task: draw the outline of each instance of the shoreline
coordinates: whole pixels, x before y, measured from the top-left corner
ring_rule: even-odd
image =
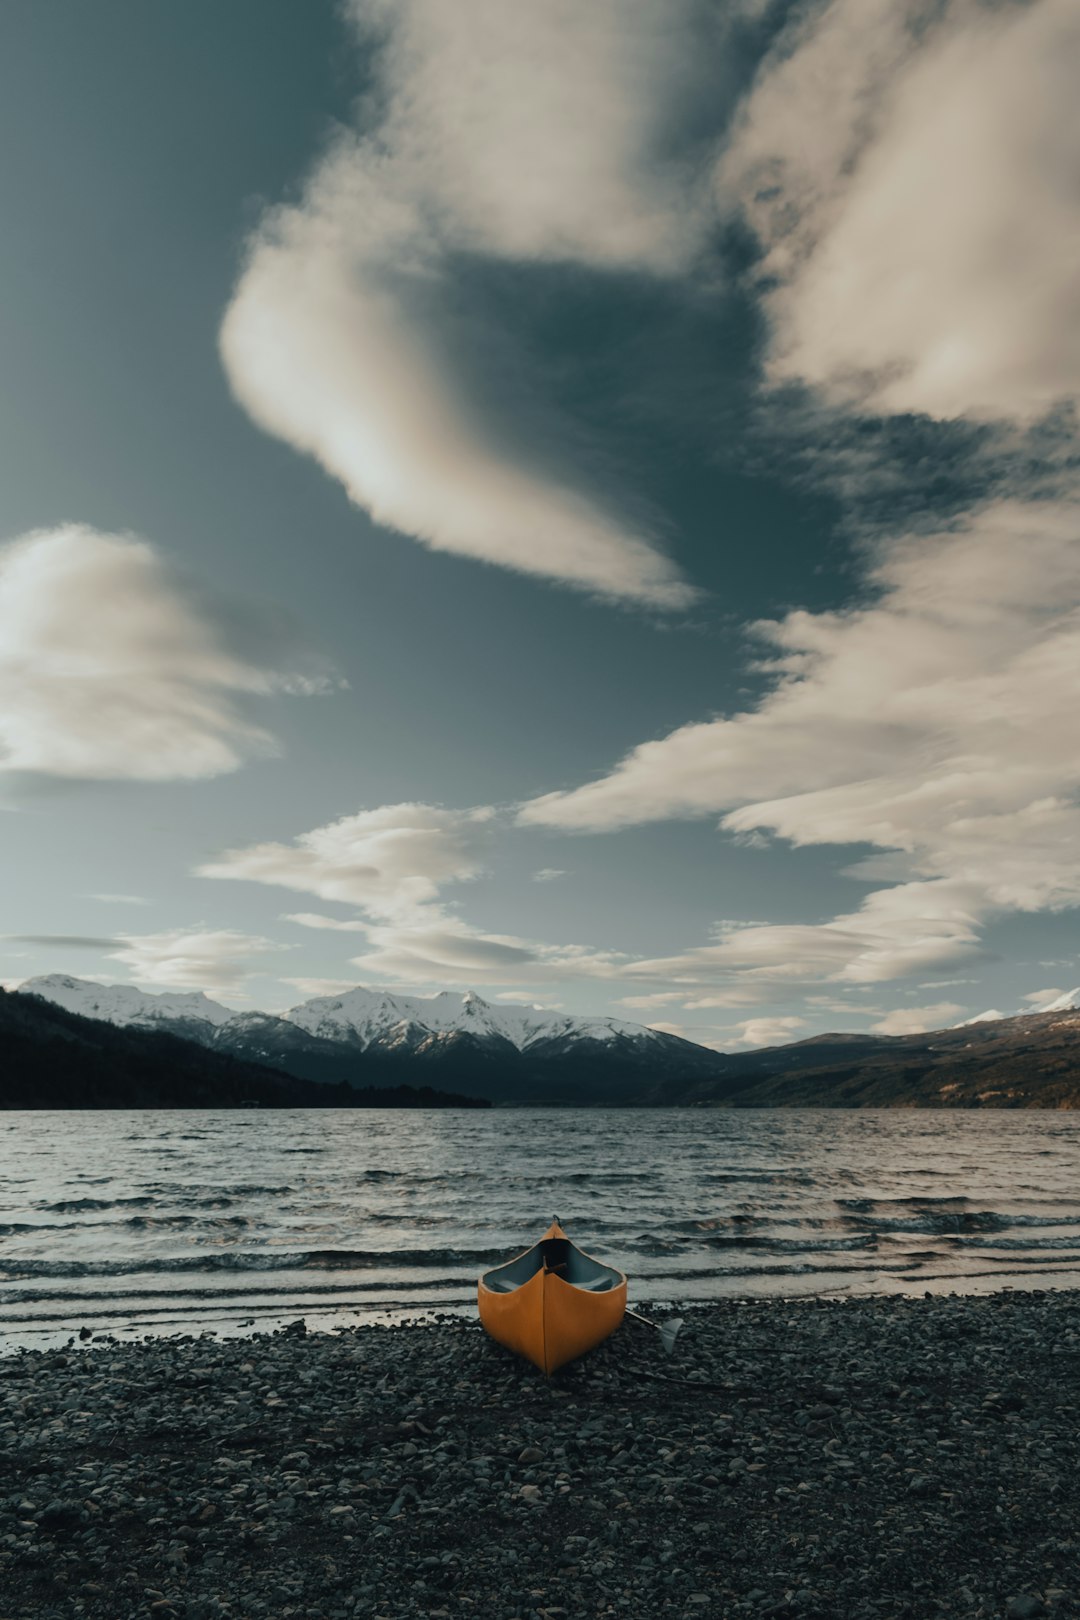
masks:
[[[215,1342],[223,1345],[276,1337],[300,1318],[312,1339],[400,1327],[430,1329],[449,1321],[476,1321],[475,1281],[459,1296],[413,1303],[385,1299],[365,1305],[332,1303],[303,1293],[269,1306],[231,1299],[227,1305],[208,1305],[201,1313],[169,1317],[96,1310],[81,1299],[78,1312],[26,1318],[0,1317],[0,1360],[24,1352],[81,1351],[108,1346],[129,1347],[151,1339],[166,1343]],[[735,1274],[731,1293],[680,1300],[667,1290],[657,1296],[642,1287],[642,1278],[636,1278],[631,1306],[650,1316],[702,1316],[715,1309],[755,1305],[781,1310],[785,1305],[935,1298],[991,1299],[1000,1294],[1080,1294],[1080,1274],[1068,1268],[1048,1269],[1018,1267],[1012,1272],[935,1273],[881,1278],[856,1288],[836,1274],[784,1278],[787,1287],[778,1288],[769,1272]],[[175,1298],[176,1309],[186,1301],[181,1292]]]
[[[951,1620],[1079,1612],[1080,1482],[1075,1468],[1080,1360],[1080,1291],[904,1298],[730,1300],[688,1310],[674,1356],[666,1359],[653,1332],[628,1321],[612,1340],[550,1381],[494,1344],[469,1318],[309,1334],[300,1323],[276,1334],[221,1340],[189,1336],[17,1352],[0,1359],[0,1560],[5,1620],[115,1620],[122,1614],[178,1615],[187,1620],[336,1620],[484,1615],[484,1620],[577,1620],[578,1615],[848,1617],[948,1615]]]

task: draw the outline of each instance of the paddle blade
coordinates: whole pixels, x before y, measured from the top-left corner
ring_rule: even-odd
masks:
[[[683,1319],[673,1319],[660,1326],[661,1341],[665,1352],[669,1354],[673,1352],[678,1334],[683,1324]]]

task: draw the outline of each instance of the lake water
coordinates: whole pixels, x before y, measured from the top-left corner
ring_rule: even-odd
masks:
[[[479,1271],[531,1243],[556,1213],[580,1245],[629,1273],[632,1304],[703,1302],[730,1295],[954,1291],[1076,1286],[1080,1278],[1080,1114],[782,1111],[245,1111],[218,1112],[0,1113],[0,1348],[61,1341],[82,1326],[119,1335],[264,1329],[304,1316],[312,1327],[470,1306]]]

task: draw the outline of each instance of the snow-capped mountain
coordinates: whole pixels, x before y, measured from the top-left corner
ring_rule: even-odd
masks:
[[[579,1017],[523,1004],[490,1004],[474,993],[443,992],[427,999],[359,987],[335,997],[316,997],[279,1015],[231,1010],[202,994],[150,993],[125,985],[108,986],[59,974],[27,980],[20,988],[81,1014],[116,1024],[163,1029],[238,1057],[280,1068],[304,1078],[364,1085],[383,1083],[391,1074],[396,1082],[442,1084],[502,1100],[621,1101],[668,1079],[715,1073],[723,1061],[717,1053],[675,1036],[618,1019]]]
[[[338,997],[315,998],[288,1011],[284,1018],[322,1039],[346,1040],[364,1050],[373,1045],[413,1049],[428,1041],[463,1035],[479,1039],[505,1041],[520,1053],[547,1040],[583,1039],[606,1041],[622,1038],[659,1040],[659,1032],[629,1022],[607,1018],[582,1018],[523,1004],[490,1004],[473,992],[444,991],[431,998],[407,997],[358,987]]]
[[[507,1042],[519,1052],[546,1040],[584,1039],[610,1042],[618,1038],[663,1040],[661,1033],[630,1022],[609,1018],[583,1018],[523,1004],[492,1005],[473,992],[444,991],[428,999],[357,987],[340,996],[314,998],[277,1015],[253,1011],[238,1013],[201,993],[146,993],[131,985],[105,985],[64,975],[48,975],[25,981],[20,988],[80,1014],[120,1025],[169,1026],[179,1021],[207,1023],[219,1032],[232,1024],[239,1033],[285,1022],[319,1039],[346,1043],[355,1048],[415,1049],[426,1040],[464,1035]]]
[[[87,1017],[173,1033],[244,1061],[278,1069],[301,1079],[359,1087],[418,1086],[506,1103],[723,1105],[744,1107],[811,1106],[1047,1107],[1080,1109],[1080,990],[1056,998],[1049,1007],[1008,1017],[988,1018],[921,1035],[825,1034],[775,1048],[725,1055],[646,1027],[606,1018],[581,1018],[525,1005],[490,1004],[472,993],[412,997],[361,988],[303,1003],[282,1016],[230,1010],[200,994],[151,993],[55,975],[26,981],[20,988]]]
[[[1048,1004],[1036,1010],[1042,1012],[1060,1012],[1080,1010],[1080,987],[1065,993]]]
[[[996,1008],[991,1008],[973,1018],[966,1019],[954,1027],[961,1028],[980,1023],[996,1022],[1015,1018],[1039,1017],[1047,1013],[1060,1013],[1080,1011],[1080,987],[1062,994],[1042,1005],[1033,1005],[1020,1008],[1014,1013],[1006,1013]]]
[[[1042,1006],[1030,1006],[1030,1008],[1019,1008],[1013,1013],[999,1013],[996,1008],[989,1008],[988,1013],[981,1013],[976,1017],[969,1017],[960,1024],[954,1025],[959,1029],[967,1029],[967,1024],[990,1024],[998,1019],[1010,1019],[1010,1017],[1041,1017],[1045,1013],[1080,1013],[1080,987],[1075,990],[1065,990],[1064,995],[1058,996]]]
[[[197,1023],[220,1026],[236,1016],[233,1010],[214,1001],[201,992],[179,993],[148,993],[127,984],[107,985],[55,973],[26,981],[20,987],[22,991],[38,995],[72,1012],[122,1026],[151,1027],[173,1027],[179,1023]]]

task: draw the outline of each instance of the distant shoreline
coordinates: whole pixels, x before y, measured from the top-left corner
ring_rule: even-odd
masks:
[[[97,993],[120,995],[125,989],[66,979],[54,988],[85,1003],[78,1012],[34,989],[0,993],[0,1094],[6,1107],[230,1106],[256,1104],[266,1107],[469,1106],[800,1108],[1075,1111],[1080,1108],[1080,1014],[1069,994],[1070,1006],[912,1035],[824,1034],[786,1045],[725,1054],[638,1026],[618,1027],[601,1041],[589,1034],[588,1020],[573,1040],[551,1034],[537,1045],[455,1030],[448,1035],[393,1029],[376,1040],[340,1020],[347,999],[305,1004],[321,1031],[324,1012],[334,1038],[268,1015],[221,1022],[211,1019],[133,1020],[144,1001],[155,1014],[157,998],[136,995],[125,1017],[104,1017]],[[372,994],[358,987],[349,994],[371,1012]],[[508,1012],[466,997],[470,1007],[483,1006],[485,1019]]]
[[[1036,1101],[993,1103],[965,1102],[922,1102],[871,1103],[818,1101],[638,1103],[547,1101],[496,1102],[484,1097],[463,1098],[453,1094],[434,1092],[435,1100],[392,1102],[366,1100],[369,1093],[357,1089],[355,1102],[214,1103],[210,1101],[110,1104],[62,1102],[32,1106],[0,1097],[0,1113],[169,1112],[355,1112],[367,1109],[386,1112],[491,1110],[498,1112],[578,1112],[651,1114],[656,1112],[763,1113],[925,1113],[946,1114],[1065,1113],[1080,1112],[1080,1100],[1054,1103]]]

